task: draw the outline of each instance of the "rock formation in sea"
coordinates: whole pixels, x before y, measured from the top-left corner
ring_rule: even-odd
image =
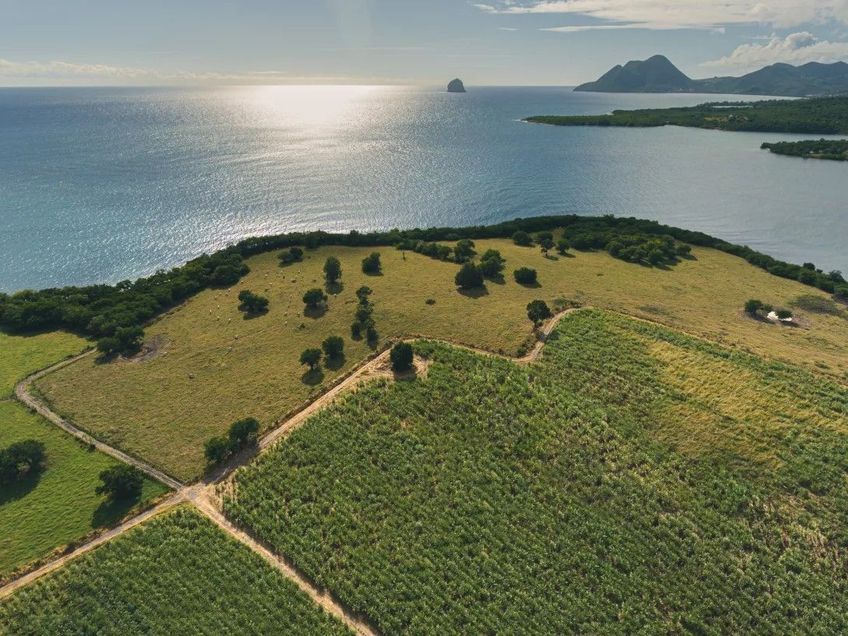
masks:
[[[466,91],[462,81],[457,78],[449,82],[447,89],[448,92],[453,93],[465,93]]]

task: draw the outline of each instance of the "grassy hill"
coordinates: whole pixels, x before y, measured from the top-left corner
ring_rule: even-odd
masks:
[[[386,633],[839,633],[848,629],[843,603],[848,594],[846,518],[848,389],[796,367],[772,363],[639,321],[592,310],[567,316],[546,346],[542,360],[528,368],[440,345],[420,343],[416,351],[432,361],[426,377],[409,382],[378,381],[322,412],[236,476],[234,488],[226,488],[225,511]]]
[[[100,438],[140,456],[180,478],[195,478],[203,469],[202,445],[208,438],[222,433],[233,420],[249,416],[257,417],[265,429],[316,394],[371,353],[372,347],[349,336],[356,304],[355,290],[363,284],[372,287],[379,346],[390,338],[421,334],[515,355],[532,337],[525,307],[532,299],[567,300],[632,314],[777,359],[797,362],[840,377],[848,373],[848,321],[840,308],[835,314],[798,310],[805,328],[782,328],[743,317],[741,307],[752,296],[781,306],[806,293],[825,300],[828,295],[793,281],[773,276],[736,257],[709,249],[694,249],[694,258],[671,267],[653,268],[625,262],[600,252],[576,252],[567,257],[545,258],[537,248],[520,247],[507,240],[477,240],[475,250],[498,249],[507,260],[504,282],[488,281],[484,292],[461,295],[453,284],[458,265],[382,247],[383,275],[370,277],[361,272],[360,262],[373,248],[325,247],[307,253],[304,262],[281,268],[275,252],[248,258],[251,273],[233,288],[204,291],[150,327],[146,337],[154,351],[140,358],[101,364],[90,358],[43,378],[37,386],[57,410]],[[306,289],[322,285],[322,267],[328,255],[341,259],[343,291],[330,296],[325,314],[306,316],[301,298]],[[297,360],[302,350],[317,346],[330,334],[344,337],[347,354],[343,363],[309,376]],[[270,298],[269,313],[247,320],[238,309],[237,293],[247,288]],[[512,280],[511,272],[522,265],[538,269],[539,287],[525,287]]]
[[[773,100],[748,103],[708,103],[697,106],[657,109],[617,110],[610,114],[581,116],[555,115],[534,116],[526,118],[527,122],[564,126],[600,126],[653,127],[669,125],[736,131],[787,133],[836,134],[848,134],[848,97],[825,97],[800,100]]]
[[[187,509],[179,509],[152,521],[74,561],[0,603],[0,634],[18,635],[101,634],[260,634],[283,633],[325,635],[350,633],[345,627],[315,606],[309,598],[262,559],[228,537],[203,517]]]

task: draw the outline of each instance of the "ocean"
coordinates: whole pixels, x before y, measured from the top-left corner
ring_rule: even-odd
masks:
[[[690,129],[557,128],[523,123],[521,117],[539,114],[592,114],[623,108],[687,105],[726,98],[714,95],[626,95],[575,93],[567,88],[470,87],[466,95],[409,87],[330,86],[281,86],[277,87],[0,89],[0,291],[123,280],[151,273],[251,235],[308,229],[341,231],[491,223],[519,216],[576,213],[643,217],[711,234],[793,262],[811,261],[826,270],[848,270],[848,205],[848,166],[841,163],[779,157],[759,149],[760,143],[803,136],[709,131]]]

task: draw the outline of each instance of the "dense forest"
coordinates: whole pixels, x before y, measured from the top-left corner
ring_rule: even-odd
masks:
[[[848,140],[832,140],[820,139],[818,140],[807,140],[792,142],[763,143],[760,147],[776,154],[799,157],[843,161],[848,160]]]
[[[707,103],[696,106],[660,109],[616,110],[612,114],[577,116],[535,116],[527,118],[527,122],[566,126],[600,126],[653,127],[671,125],[735,131],[828,134],[848,134],[848,97],[826,97],[798,100],[769,100],[749,103],[739,102],[725,102]]]
[[[245,239],[237,244],[210,255],[204,255],[176,268],[133,281],[123,281],[113,285],[57,288],[0,295],[0,330],[26,333],[62,329],[99,339],[114,339],[132,328],[141,327],[158,315],[204,289],[231,286],[250,270],[243,259],[259,253],[298,246],[313,249],[323,245],[372,246],[402,246],[410,243],[512,237],[518,232],[535,233],[562,228],[571,247],[580,250],[607,250],[614,256],[637,262],[659,248],[676,246],[669,239],[698,246],[711,247],[740,257],[770,273],[848,297],[848,284],[839,272],[824,273],[808,263],[803,266],[786,263],[743,246],[731,244],[703,233],[668,226],[652,221],[612,216],[586,217],[567,215],[517,219],[489,226],[451,227],[364,233],[355,231],[345,234],[323,232],[291,233]],[[132,341],[139,342],[140,334],[134,333]]]

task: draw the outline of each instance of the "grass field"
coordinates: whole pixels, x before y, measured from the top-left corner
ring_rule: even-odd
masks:
[[[597,311],[572,314],[561,323],[540,361],[529,368],[439,345],[419,342],[418,351],[434,360],[425,379],[406,382],[377,381],[317,415],[285,441],[237,473],[235,489],[224,498],[227,515],[249,527],[354,610],[364,612],[383,633],[844,633],[848,628],[844,607],[848,592],[847,480],[848,390],[805,370],[718,347],[659,327]]]
[[[6,577],[17,568],[44,556],[54,549],[75,541],[97,529],[114,523],[131,511],[127,505],[105,505],[105,498],[93,492],[99,483],[99,473],[116,462],[104,454],[90,451],[68,435],[9,398],[0,400],[0,449],[16,442],[31,439],[42,442],[46,450],[45,468],[37,475],[0,490],[0,579]],[[11,394],[16,381],[37,370],[84,349],[84,341],[68,334],[55,333],[32,337],[13,337],[0,333],[0,395],[6,397]],[[145,481],[142,497],[143,502],[167,490],[155,482]]]
[[[0,400],[10,397],[14,390],[15,383],[27,375],[69,356],[79,353],[85,348],[87,342],[76,336],[61,332],[55,332],[33,336],[13,336],[0,332]]]
[[[477,252],[498,248],[507,260],[505,283],[488,282],[485,294],[461,295],[452,283],[457,265],[381,247],[384,275],[368,277],[360,272],[360,261],[372,249],[333,247],[307,252],[305,262],[281,269],[273,252],[249,259],[251,273],[233,289],[205,291],[146,330],[159,352],[144,359],[100,365],[90,358],[42,379],[39,388],[55,409],[105,441],[144,458],[177,477],[191,480],[203,470],[202,446],[207,439],[224,431],[233,420],[248,416],[257,417],[265,428],[321,390],[298,363],[299,352],[336,333],[346,339],[347,358],[341,367],[321,371],[322,386],[348,370],[371,352],[367,344],[350,340],[357,288],[365,283],[374,289],[376,324],[382,339],[405,335],[422,334],[509,353],[516,353],[532,334],[524,308],[531,299],[569,299],[642,317],[778,360],[793,361],[841,378],[848,377],[848,317],[843,307],[836,315],[799,311],[803,328],[781,327],[743,317],[741,307],[751,297],[776,305],[787,305],[799,296],[825,295],[797,283],[772,276],[735,257],[708,249],[693,249],[694,258],[669,269],[648,268],[614,259],[604,253],[580,253],[556,259],[544,258],[538,249],[517,247],[509,241],[477,241]],[[320,317],[303,316],[302,292],[323,282],[321,267],[329,254],[342,260],[344,290],[330,297],[328,311]],[[236,296],[244,288],[270,297],[269,313],[246,321],[238,310]],[[540,288],[527,288],[514,283],[511,272],[522,265],[538,269]]]
[[[110,634],[342,634],[349,633],[344,626],[326,614],[290,582],[258,556],[228,537],[203,517],[187,508],[150,521],[119,538],[72,562],[56,572],[19,591],[0,604],[0,633],[9,635]]]

